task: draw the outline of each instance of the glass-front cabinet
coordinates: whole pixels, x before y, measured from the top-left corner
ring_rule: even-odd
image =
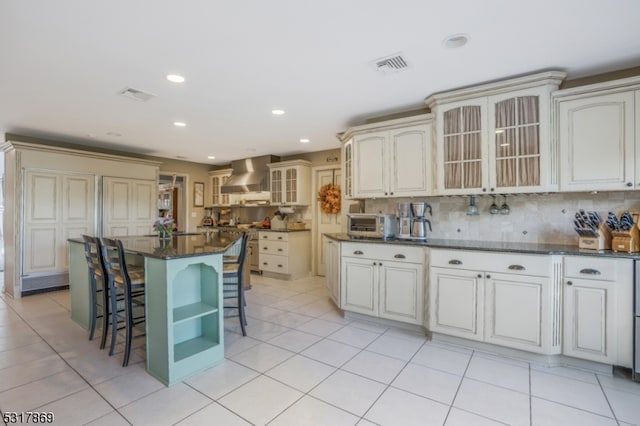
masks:
[[[344,143],[342,151],[343,155],[343,171],[344,175],[343,194],[344,198],[349,199],[353,198],[353,141],[354,140],[350,139]]]
[[[553,71],[429,96],[427,103],[436,115],[436,193],[444,195],[461,194],[545,192],[558,190],[557,166],[554,154],[554,140],[551,136],[551,92],[557,89],[565,74]]]
[[[305,206],[311,204],[311,162],[304,160],[293,160],[267,164],[270,170],[270,201],[272,205],[294,205]]]
[[[209,172],[211,182],[212,192],[212,205],[217,206],[226,206],[230,205],[230,199],[229,194],[222,194],[221,189],[222,185],[225,184],[231,175],[231,169],[224,169],[222,170],[217,170]]]

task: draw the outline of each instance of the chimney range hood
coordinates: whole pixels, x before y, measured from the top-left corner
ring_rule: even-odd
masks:
[[[270,176],[267,164],[281,161],[278,156],[268,155],[232,161],[232,173],[226,182],[221,187],[222,194],[257,192],[266,191],[270,191]]]

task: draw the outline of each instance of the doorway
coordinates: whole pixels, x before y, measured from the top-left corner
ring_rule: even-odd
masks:
[[[158,200],[159,217],[166,216],[173,217],[176,224],[176,231],[188,231],[188,219],[185,192],[187,185],[187,175],[181,175],[177,173],[172,173],[162,172],[159,176]]]
[[[325,276],[325,262],[326,256],[323,235],[325,233],[339,233],[341,230],[341,214],[325,214],[320,207],[320,203],[314,203],[313,250],[314,268],[316,275]],[[321,166],[313,169],[313,183],[314,197],[319,192],[321,187],[327,184],[332,184],[341,186],[342,179],[341,168],[333,166]]]

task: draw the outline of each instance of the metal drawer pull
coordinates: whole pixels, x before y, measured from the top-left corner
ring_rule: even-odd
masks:
[[[524,266],[515,264],[513,265],[511,265],[507,268],[510,270],[516,270],[521,271],[527,269]]]
[[[363,251],[357,250],[352,253],[355,255],[362,255],[365,253],[361,252]]]
[[[263,265],[268,265],[268,263],[267,262],[263,262]]]
[[[280,248],[279,247],[278,251],[281,252],[284,250]]]
[[[599,270],[588,268],[586,268],[579,271],[583,274],[594,275],[601,275],[601,273]]]
[[[282,237],[280,236],[279,235],[278,240],[282,240]]]
[[[284,266],[280,264],[279,263],[278,267],[281,268]]]
[[[462,261],[455,259],[451,260],[448,263],[452,265],[461,265],[462,263]]]
[[[394,255],[394,258],[401,259],[405,259],[406,257],[405,255],[401,254],[398,254]]]

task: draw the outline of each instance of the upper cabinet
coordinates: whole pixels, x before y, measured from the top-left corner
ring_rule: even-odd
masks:
[[[640,154],[640,139],[635,129],[640,123],[640,108],[636,107],[640,99],[640,77],[631,78],[558,91],[554,95],[557,130],[557,136],[560,147],[560,191],[631,190],[640,188],[640,162],[637,158]]]
[[[270,175],[271,205],[278,205],[307,206],[311,204],[311,162],[304,160],[292,160],[268,164]]]
[[[230,199],[229,194],[222,194],[221,189],[222,185],[227,182],[227,181],[231,175],[232,169],[223,169],[221,170],[209,171],[212,190],[212,206],[230,206]]]
[[[414,196],[430,196],[431,182],[431,121],[432,115],[423,115],[373,124],[350,129],[345,139],[343,161],[344,161],[346,197],[365,198]]]
[[[436,177],[435,192],[440,195],[462,194],[547,192],[557,190],[557,166],[551,130],[551,92],[555,91],[566,75],[561,72],[547,72],[433,95],[425,100],[435,115],[436,127],[436,141],[433,153],[436,165]]]

